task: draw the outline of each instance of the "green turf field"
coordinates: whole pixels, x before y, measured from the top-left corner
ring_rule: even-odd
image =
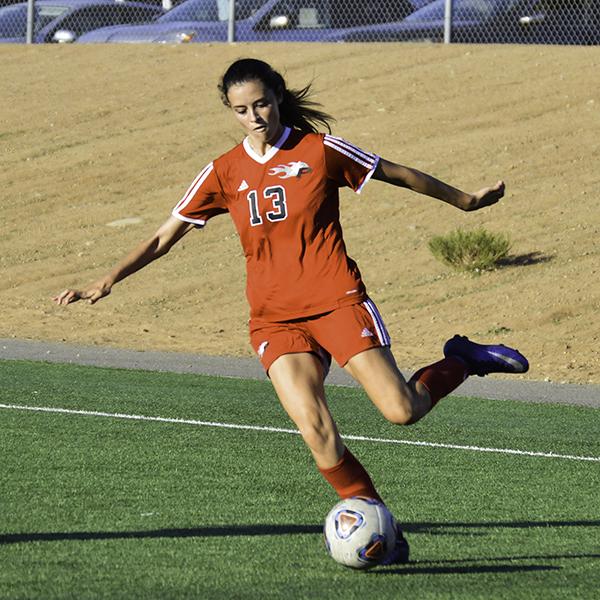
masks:
[[[357,573],[336,565],[326,554],[321,535],[322,519],[337,499],[315,469],[299,435],[260,429],[235,429],[181,422],[154,421],[0,408],[0,598],[20,599],[87,598],[297,599],[410,598],[507,598],[599,598],[600,581],[600,411],[587,408],[459,398],[446,399],[420,423],[409,428],[397,428],[384,421],[358,389],[330,387],[330,404],[344,435],[537,452],[558,456],[531,456],[455,448],[351,440],[347,443],[368,469],[411,541],[412,563]],[[7,361],[0,363],[0,403],[290,429],[290,425],[267,382],[198,376]],[[560,456],[594,457],[589,461]]]

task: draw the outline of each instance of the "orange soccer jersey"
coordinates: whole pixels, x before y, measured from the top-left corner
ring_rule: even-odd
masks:
[[[239,234],[247,265],[247,294],[252,317],[273,321],[282,321],[319,314],[365,300],[366,292],[356,263],[347,256],[339,218],[339,188],[347,185],[359,193],[374,171],[380,158],[332,135],[305,133],[286,127],[282,136],[266,155],[260,156],[252,148],[247,139],[205,167],[173,210],[174,217],[201,227],[214,215],[229,212]]]

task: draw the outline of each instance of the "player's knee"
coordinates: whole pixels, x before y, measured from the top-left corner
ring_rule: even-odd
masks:
[[[383,416],[389,421],[394,424],[401,425],[409,425],[415,422],[415,417],[413,403],[411,398],[401,395],[394,395],[394,397],[389,398],[387,402],[384,403],[382,411]]]
[[[384,413],[385,418],[389,421],[394,424],[401,425],[409,425],[413,423],[413,415],[411,407],[396,407]]]

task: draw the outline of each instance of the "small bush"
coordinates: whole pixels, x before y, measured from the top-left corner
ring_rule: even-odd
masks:
[[[472,272],[476,272],[493,269],[501,259],[505,258],[511,246],[509,236],[502,234],[493,234],[482,228],[472,231],[464,231],[459,229],[444,236],[435,236],[428,244],[430,250],[435,257],[442,262],[458,270]]]

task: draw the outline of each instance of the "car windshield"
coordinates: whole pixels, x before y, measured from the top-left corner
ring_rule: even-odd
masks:
[[[18,5],[14,6],[10,6],[0,9],[0,38],[25,37],[26,35],[27,6],[23,5]]]
[[[479,20],[486,19],[492,16],[503,2],[499,2],[496,0],[455,0],[452,4],[452,11],[453,19],[457,20]],[[410,15],[406,19],[407,22],[420,21],[438,21],[444,19],[445,9],[445,0],[437,0]]]
[[[49,23],[71,9],[73,7],[58,5],[47,5],[39,6],[38,4],[35,25],[35,32],[39,31]]]
[[[229,0],[187,0],[171,10],[157,21],[162,22],[187,21],[210,22],[219,22],[228,20],[229,8]],[[264,2],[264,0],[238,0],[236,3],[236,18],[239,20],[249,18]]]

